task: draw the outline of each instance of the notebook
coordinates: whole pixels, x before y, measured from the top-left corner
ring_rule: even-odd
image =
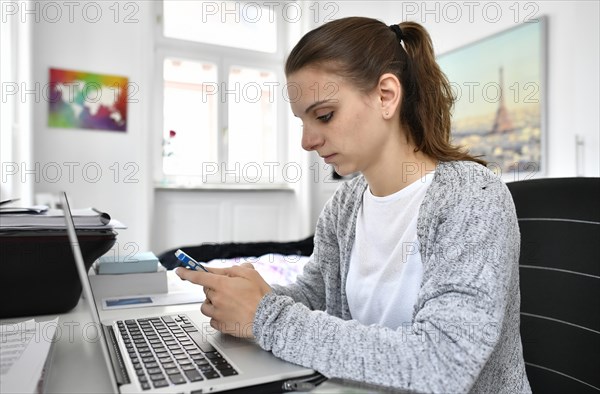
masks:
[[[70,242],[85,297],[89,304],[93,322],[102,328],[101,347],[114,392],[127,393],[147,392],[152,393],[203,393],[237,389],[252,386],[282,384],[282,392],[300,382],[312,381],[315,371],[279,359],[262,349],[251,340],[235,338],[210,328],[209,319],[196,308],[176,315],[146,316],[143,309],[131,309],[130,319],[120,321],[101,321],[91,289],[78,241],[66,193],[62,193],[61,198]]]

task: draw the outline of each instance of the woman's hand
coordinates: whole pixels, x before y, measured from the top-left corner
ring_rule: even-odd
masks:
[[[175,270],[176,274],[183,279],[203,286],[206,298],[201,308],[202,313],[211,318],[210,324],[214,328],[222,332],[238,337],[251,338],[254,318],[258,304],[264,296],[272,290],[250,263],[244,264],[227,268],[213,268],[207,267],[210,273],[189,270],[181,267]]]

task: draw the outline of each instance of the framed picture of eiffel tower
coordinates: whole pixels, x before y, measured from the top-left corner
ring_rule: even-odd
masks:
[[[471,154],[480,156],[488,162],[488,167],[506,180],[520,180],[542,176],[545,172],[545,112],[546,22],[545,18],[538,18],[437,57],[437,61],[449,80],[456,99],[452,117],[452,143],[466,147]]]

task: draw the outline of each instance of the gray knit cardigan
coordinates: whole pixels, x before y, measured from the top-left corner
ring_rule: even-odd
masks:
[[[519,327],[520,296],[518,262],[520,246],[520,235],[513,201],[505,184],[484,166],[471,162],[442,162],[437,165],[434,177],[419,211],[417,231],[424,272],[411,323],[395,329],[374,325],[366,326],[351,318],[346,293],[346,281],[355,233],[356,218],[367,184],[362,176],[342,184],[326,205],[317,223],[314,252],[297,282],[287,287],[277,286],[259,302],[252,330],[259,345],[282,359],[317,370],[327,376],[358,381],[408,391],[446,393],[531,393],[525,371]]]

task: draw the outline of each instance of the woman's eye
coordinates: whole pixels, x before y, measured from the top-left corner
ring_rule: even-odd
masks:
[[[317,119],[325,123],[331,120],[333,116],[333,111],[331,112],[321,116],[317,117]]]

